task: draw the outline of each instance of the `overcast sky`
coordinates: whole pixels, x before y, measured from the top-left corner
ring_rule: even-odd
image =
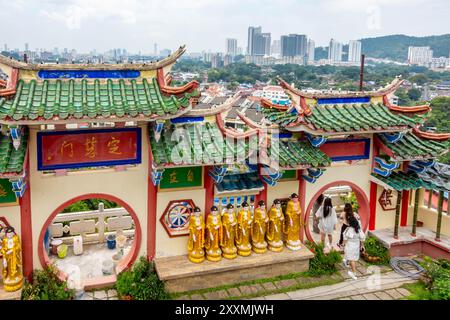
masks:
[[[202,50],[224,51],[225,38],[238,38],[238,45],[244,49],[247,45],[247,26],[262,26],[264,32],[272,32],[272,39],[279,39],[280,35],[291,33],[305,34],[316,41],[316,46],[326,45],[331,37],[343,42],[354,39],[392,34],[403,34],[419,36],[450,33],[450,0],[246,0],[45,0],[0,0],[0,17],[1,25],[0,40],[1,50],[5,42],[11,48],[24,49],[24,43],[28,42],[31,50],[38,48],[74,48],[83,53],[95,49],[101,52],[113,48],[125,48],[130,52],[152,53],[154,43],[158,43],[158,50],[164,48],[176,49],[180,44],[186,44],[189,52],[198,52]]]

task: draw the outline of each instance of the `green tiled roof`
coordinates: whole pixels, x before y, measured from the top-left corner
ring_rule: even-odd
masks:
[[[411,172],[407,173],[394,171],[388,177],[384,177],[374,173],[371,175],[394,189],[399,191],[406,190],[412,190],[421,188],[425,188],[430,189],[434,188],[434,185],[421,179],[416,173]]]
[[[444,153],[449,149],[450,145],[449,141],[435,141],[427,139],[419,138],[415,134],[411,133],[407,133],[403,138],[398,141],[394,143],[389,143],[383,135],[377,135],[381,140],[394,154],[394,160],[400,160],[423,159],[434,158]]]
[[[326,132],[345,132],[360,131],[398,129],[398,127],[409,128],[423,122],[425,115],[420,115],[408,116],[398,113],[391,112],[387,107],[381,104],[361,104],[347,105],[317,105],[312,108],[312,114],[304,117],[305,124],[317,130],[322,130]],[[274,109],[269,109],[265,108],[263,112],[268,120],[283,126],[296,121],[297,117],[295,114],[285,112]]]
[[[157,81],[154,77],[150,82],[145,79],[141,81],[120,79],[114,81],[110,79],[103,81],[97,80],[92,81],[84,80],[48,80],[40,81],[32,80],[25,83],[22,79],[18,82],[16,95],[10,100],[0,99],[0,119],[27,120],[43,119],[48,120],[73,118],[77,119],[103,117],[135,117],[139,116],[152,117],[163,116],[177,113],[179,109],[188,107],[190,97],[197,96],[197,92],[187,93],[178,98],[174,96],[162,96]]]
[[[308,141],[291,140],[285,141],[280,139],[278,156],[279,162],[280,167],[285,168],[310,167],[325,167],[331,164],[331,159],[324,153],[318,148],[313,147]],[[270,149],[271,158],[276,157],[275,149]]]
[[[153,130],[150,127],[150,139],[152,152],[155,163],[159,166],[164,165],[169,165],[174,163],[193,164],[220,164],[224,163],[223,158],[226,156],[235,158],[237,154],[246,157],[248,154],[248,142],[244,143],[231,143],[228,139],[224,139],[221,132],[216,123],[204,122],[206,123],[192,123],[176,126],[173,125],[164,127],[159,141],[156,141]],[[172,141],[172,135],[176,127],[187,131],[184,131],[190,133],[186,144],[177,142],[177,140]],[[188,161],[181,161],[188,155]],[[200,139],[194,139],[197,134]],[[185,148],[189,144],[189,149]]]
[[[15,151],[11,137],[1,134],[0,135],[0,175],[11,174],[19,174],[23,171],[23,167],[27,148],[27,133],[25,132],[21,138],[21,143],[19,148]]]

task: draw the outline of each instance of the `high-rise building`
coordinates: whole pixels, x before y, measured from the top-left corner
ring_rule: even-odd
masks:
[[[8,47],[6,43],[4,45],[4,51],[8,51]]]
[[[227,55],[229,55],[233,56],[237,55],[237,39],[227,38],[226,41],[226,51],[225,51]]]
[[[29,50],[29,44],[27,43],[26,42],[24,48],[25,46],[25,52],[28,52]]]
[[[431,50],[429,46],[423,47],[419,47],[409,46],[408,49],[408,63],[413,64],[423,64],[431,62],[433,55],[433,50]]]
[[[308,61],[314,61],[315,59],[315,44],[314,40],[310,39],[308,39],[307,48],[307,55]]]
[[[281,53],[281,40],[273,40],[271,48],[271,54],[275,54],[276,55]]]
[[[271,33],[262,33],[262,27],[249,27],[248,32],[248,42],[247,55],[270,55],[271,37]]]
[[[153,55],[156,56],[158,55],[157,43],[154,43],[154,48]]]
[[[287,35],[281,36],[281,55],[284,57],[306,56],[307,50],[307,39],[306,35],[291,34]]]
[[[342,43],[339,42],[333,39],[331,39],[329,45],[328,54],[328,58],[330,61],[331,62],[341,62],[342,60]]]
[[[262,28],[260,27],[254,27],[250,26],[248,29],[248,35],[247,50],[247,54],[249,55],[253,55],[254,49],[253,50],[254,44],[254,40],[255,34],[261,34],[262,30]]]
[[[219,68],[223,66],[223,64],[222,55],[220,53],[216,53],[211,56],[211,67],[214,68]]]
[[[351,62],[360,62],[361,60],[361,42],[356,40],[350,40],[349,42],[348,57],[348,61]]]

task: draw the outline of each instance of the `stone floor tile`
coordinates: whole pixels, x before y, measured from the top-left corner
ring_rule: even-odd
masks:
[[[364,298],[367,300],[380,300],[375,294],[371,293],[365,293],[367,294],[363,294]]]
[[[205,298],[200,294],[193,294],[195,295],[191,295],[191,299],[194,300],[205,300]]]
[[[267,300],[290,300],[290,297],[285,293],[279,293],[281,294],[276,294],[263,297]]]
[[[108,298],[111,297],[116,297],[117,295],[117,291],[113,289],[111,289],[107,291]]]
[[[238,297],[242,295],[242,294],[238,288],[236,287],[232,287],[234,288],[228,288],[227,291],[230,297]]]
[[[349,297],[353,300],[366,300],[366,298],[362,295],[356,295]]]
[[[349,297],[344,297],[339,299],[337,300],[353,300]]]
[[[379,298],[381,299],[379,300],[393,300],[393,299],[390,295],[383,291],[378,291],[380,292],[375,292],[375,295]]]
[[[261,283],[261,285],[266,291],[270,291],[278,289],[277,288],[273,282],[264,282],[266,283]]]
[[[242,295],[248,295],[255,294],[259,292],[264,291],[264,290],[261,286],[255,285],[248,285],[244,286],[240,286],[239,289],[241,291]]]
[[[275,281],[274,283],[275,285],[278,289],[291,287],[294,286],[295,286],[299,283],[294,279],[284,279],[286,280]]]
[[[411,294],[407,289],[403,288],[396,288],[397,291],[404,297],[406,297],[410,295]]]
[[[186,295],[182,295],[184,296],[181,296],[175,299],[178,300],[190,300],[191,299],[190,296]]]
[[[119,297],[116,296],[108,298],[108,300],[118,300],[118,298]]]
[[[228,298],[229,296],[226,290],[221,290],[219,291],[207,292],[202,295],[208,300],[220,300]]]
[[[101,291],[95,291],[94,294],[94,299],[99,300],[105,300],[107,297],[107,292],[103,290],[99,290]]]
[[[393,298],[397,300],[398,299],[404,298],[403,297],[403,295],[395,289],[390,289],[392,290],[387,290],[386,293],[393,297]]]

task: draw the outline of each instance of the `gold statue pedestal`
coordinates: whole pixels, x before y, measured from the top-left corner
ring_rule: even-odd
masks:
[[[282,241],[278,241],[276,242],[268,242],[268,249],[271,251],[276,252],[280,252],[282,251],[284,246]]]
[[[235,259],[237,256],[237,251],[238,251],[236,247],[234,247],[230,249],[229,250],[224,248],[222,250],[222,256],[227,259]]]
[[[301,249],[301,241],[299,240],[294,241],[290,240],[289,240],[287,241],[286,242],[286,247],[291,250],[293,251],[297,251]]]
[[[258,254],[262,254],[266,252],[267,250],[267,246],[268,246],[267,242],[262,242],[260,243],[253,243],[252,247],[254,252]]]
[[[249,246],[238,246],[237,251],[238,251],[238,255],[243,256],[247,256],[251,255],[251,249],[252,249],[251,245],[247,245]]]
[[[22,288],[24,280],[24,277],[21,275],[13,279],[3,279],[3,283],[4,289],[5,291],[10,292],[16,291]]]
[[[204,261],[205,259],[204,253],[200,253],[194,254],[195,253],[190,253],[188,256],[189,260],[194,263],[200,263]]]
[[[220,261],[222,258],[222,252],[219,248],[219,250],[208,250],[206,253],[206,259],[210,261],[215,262]]]

